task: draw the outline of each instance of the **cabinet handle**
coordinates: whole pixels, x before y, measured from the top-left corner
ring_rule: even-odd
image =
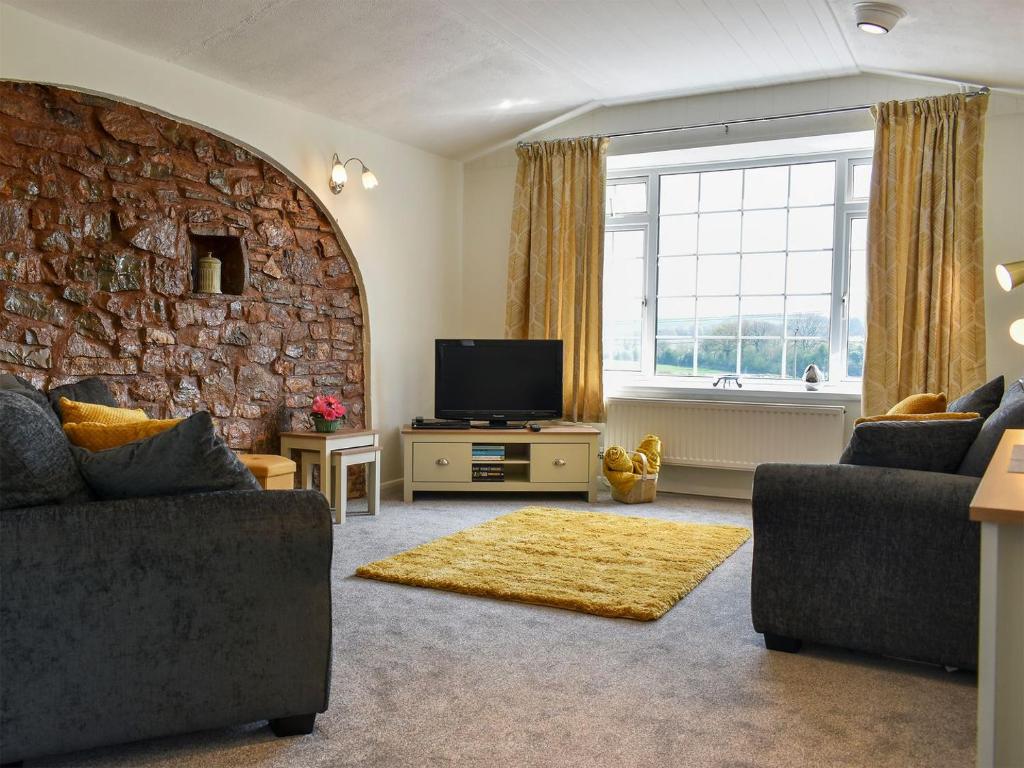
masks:
[[[436,464],[439,466],[447,466],[450,464],[449,463],[448,459],[444,458],[440,458],[436,460]]]
[[[553,461],[553,465],[558,467],[565,466],[566,462],[563,458],[557,458]]]

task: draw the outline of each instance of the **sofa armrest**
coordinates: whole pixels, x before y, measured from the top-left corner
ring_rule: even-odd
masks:
[[[332,525],[327,501],[315,491],[231,491],[10,510],[0,513],[0,671],[4,761],[160,735],[324,711],[327,705],[330,666]]]
[[[976,650],[980,531],[969,519],[969,505],[979,478],[911,470],[850,465],[808,465],[766,464],[756,469],[753,488],[753,526],[752,617],[756,631],[965,667],[976,665]]]

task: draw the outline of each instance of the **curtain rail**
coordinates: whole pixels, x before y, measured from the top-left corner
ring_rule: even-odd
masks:
[[[866,110],[872,108],[874,104],[860,105],[791,113],[759,117],[743,118],[731,120],[631,131],[616,132],[604,134],[595,134],[590,138],[618,138],[634,136],[649,135],[708,128],[721,127],[728,129],[729,126],[779,120],[835,114]],[[962,93],[967,98],[988,94],[991,90],[987,87],[983,87],[977,90]],[[528,146],[536,142],[519,142],[517,146]]]

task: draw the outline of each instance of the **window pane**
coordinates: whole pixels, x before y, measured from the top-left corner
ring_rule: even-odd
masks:
[[[791,170],[789,203],[793,206],[815,205],[833,203],[835,199],[835,162],[792,165]]]
[[[657,302],[657,337],[665,336],[694,337],[694,320],[695,298],[659,298]]]
[[[643,295],[643,269],[641,260],[610,260],[605,264],[604,275],[604,294],[603,299],[605,304],[614,304],[619,298],[638,299]]]
[[[738,345],[736,339],[702,339],[698,342],[697,353],[697,363],[698,375],[716,375],[728,373],[736,373],[737,365],[737,349]]]
[[[852,182],[851,197],[855,199],[865,199],[869,197],[872,165],[870,163],[852,164]]]
[[[659,339],[656,344],[656,374],[663,375],[693,375],[694,341],[663,340]]]
[[[747,212],[743,214],[742,235],[742,246],[744,251],[768,251],[786,249],[786,231],[787,221],[786,210],[775,210]]]
[[[696,275],[697,257],[693,256],[683,257],[659,257],[658,262],[658,296],[664,296],[693,295],[696,291]]]
[[[831,251],[792,252],[789,256],[787,272],[787,293],[803,294],[812,293],[825,293],[831,291],[831,280],[833,263]]]
[[[780,377],[782,368],[782,347],[783,343],[781,339],[746,339],[741,342],[741,373],[751,375],[762,375]]]
[[[703,214],[699,216],[699,253],[718,253],[735,252],[739,250],[741,229],[740,224],[741,216],[739,212]]]
[[[794,209],[789,210],[788,246],[790,250],[814,250],[831,249],[833,245],[833,228],[834,206],[829,206],[812,208]]]
[[[830,314],[830,296],[791,296],[786,299],[786,335],[790,337],[808,337],[822,339],[828,339]]]
[[[647,213],[647,186],[646,181],[619,183],[609,183],[606,188],[606,215],[612,216]]]
[[[618,260],[631,259],[642,259],[644,255],[645,243],[645,233],[643,229],[631,229],[606,232],[605,239],[605,257]]]
[[[697,240],[697,215],[684,215],[682,216],[664,216],[660,218],[659,241],[659,254],[691,254],[696,252]]]
[[[639,370],[640,360],[640,342],[639,335],[626,338],[621,338],[605,335],[603,342],[604,354],[604,365],[605,369],[626,370]]]
[[[664,175],[660,177],[660,212],[664,214],[681,213],[689,213],[697,211],[698,197],[699,174],[695,173],[679,174]]]
[[[737,336],[738,318],[738,298],[697,298],[697,312],[699,333],[703,336]]]
[[[776,297],[744,297],[741,301],[741,312],[742,316],[741,335],[746,336],[783,336],[783,322],[784,300],[782,296]],[[781,371],[781,345],[780,348],[780,364],[776,367]]]
[[[827,340],[796,340],[787,342],[786,351],[786,376],[790,378],[801,378],[807,366],[812,363],[816,364],[822,371],[825,377],[828,378],[828,361],[829,357]]]
[[[703,256],[699,258],[697,273],[697,290],[699,294],[706,295],[739,294],[739,256],[735,254],[723,254],[721,255]]]
[[[783,292],[785,276],[785,253],[743,253],[742,258],[741,281],[743,294],[779,294]]]
[[[741,206],[741,200],[743,171],[738,170],[701,173],[700,185],[700,211],[738,210]]]
[[[788,193],[789,171],[788,165],[765,168],[749,169],[745,171],[744,194],[743,204],[744,208],[776,208],[786,206]]]
[[[848,333],[847,348],[846,373],[847,378],[856,379],[863,377],[864,345],[866,334],[866,253],[864,249],[866,242],[866,218],[857,218],[852,221],[851,238],[849,289],[847,300]]]

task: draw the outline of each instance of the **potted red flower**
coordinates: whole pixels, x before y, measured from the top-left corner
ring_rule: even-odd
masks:
[[[346,420],[347,409],[334,395],[317,395],[314,399],[312,407],[312,419],[316,431],[324,433],[335,432]]]

